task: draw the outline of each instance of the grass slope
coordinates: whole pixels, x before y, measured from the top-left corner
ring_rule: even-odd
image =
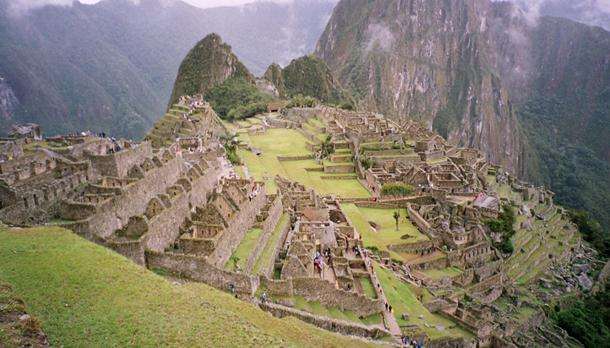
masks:
[[[111,251],[87,241],[63,229],[54,227],[16,230],[0,229],[0,277],[14,286],[16,294],[24,299],[29,313],[38,317],[53,346],[293,346],[297,345],[320,346],[351,346],[366,343],[359,341],[353,341],[318,329],[294,319],[277,319],[249,304],[235,299],[229,295],[202,284],[174,285],[167,280],[135,264]]]
[[[407,284],[401,281],[390,271],[380,267],[378,264],[374,264],[374,268],[388,301],[393,308],[393,313],[400,326],[416,325],[432,339],[444,337],[471,337],[472,335],[448,319],[436,314],[429,312],[427,308],[420,302]],[[409,317],[408,321],[402,318],[402,313],[407,313]],[[422,315],[422,319],[418,318]]]

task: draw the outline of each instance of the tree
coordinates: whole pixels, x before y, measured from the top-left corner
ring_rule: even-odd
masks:
[[[400,213],[397,211],[396,210],[393,214],[393,218],[395,219],[396,227],[396,231],[400,230],[399,229],[399,223]]]
[[[332,143],[332,139],[331,135],[328,135],[324,141],[320,144],[320,154],[322,159],[326,159],[327,158],[332,154],[334,153],[334,146]]]

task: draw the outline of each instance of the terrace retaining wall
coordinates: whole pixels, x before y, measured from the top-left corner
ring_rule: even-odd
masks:
[[[277,317],[282,318],[289,316],[295,317],[303,321],[314,325],[323,329],[347,335],[364,337],[376,339],[391,335],[387,330],[372,326],[370,327],[365,325],[339,320],[327,318],[312,314],[292,308],[271,303],[259,303],[260,308],[272,314]]]

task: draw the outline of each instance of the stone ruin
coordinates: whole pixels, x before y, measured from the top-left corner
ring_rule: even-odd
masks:
[[[372,338],[411,332],[412,327],[400,328],[385,306],[387,302],[372,263],[394,274],[399,280],[427,291],[431,298],[424,303],[429,311],[450,319],[472,333],[480,346],[554,342],[552,327],[543,335],[530,335],[531,329],[544,323],[542,311],[531,303],[520,303],[518,281],[529,274],[518,267],[520,261],[532,259],[545,249],[545,240],[558,237],[549,232],[557,226],[567,243],[561,254],[532,260],[534,267],[561,275],[562,281],[545,280],[542,285],[571,292],[586,283],[587,271],[574,275],[565,267],[572,261],[586,266],[591,254],[580,242],[564,211],[553,203],[553,192],[523,182],[487,161],[480,151],[455,146],[414,121],[395,122],[375,113],[346,111],[328,107],[284,109],[279,117],[268,117],[247,132],[265,132],[267,128],[295,128],[311,142],[307,145],[313,154],[297,159],[313,159],[321,144],[302,125],[314,116],[322,120],[319,130],[329,135],[334,152],[322,165],[325,173],[358,179],[372,194],[370,200],[318,195],[314,190],[276,176],[277,194],[269,194],[264,183],[238,177],[228,160],[220,137],[228,131],[202,96],[182,97],[155,125],[144,141],[139,143],[88,133],[43,138],[40,129],[32,125],[20,126],[11,138],[0,139],[0,220],[11,225],[59,224],[90,240],[107,247],[154,271],[208,284],[255,303],[277,316],[293,316],[328,330]],[[358,207],[403,209],[413,225],[425,238],[388,245],[388,251],[373,252],[364,248],[362,238],[341,208],[342,202],[352,202]],[[500,217],[504,206],[514,206],[526,239],[511,256],[496,248],[502,236],[492,231],[485,222]],[[318,315],[296,306],[300,298],[362,317],[381,317],[379,324],[367,325]],[[253,247],[236,268],[227,267],[246,238],[255,238]],[[390,184],[407,184],[413,189],[404,196],[387,196],[382,188]],[[524,323],[514,319],[522,308],[539,311]],[[458,270],[452,274],[433,278],[429,271]],[[551,295],[530,285],[530,291],[540,297]],[[409,256],[404,260],[395,260],[390,252]],[[374,295],[363,287],[370,282]],[[254,229],[261,235],[249,237]],[[451,341],[456,347],[468,345]],[[498,304],[508,302],[502,310]]]

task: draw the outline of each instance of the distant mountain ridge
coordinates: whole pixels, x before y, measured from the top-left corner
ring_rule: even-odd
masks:
[[[139,138],[165,111],[180,62],[197,41],[211,32],[217,32],[231,45],[240,59],[256,74],[262,74],[271,62],[287,64],[294,58],[312,51],[316,41],[332,11],[334,0],[298,0],[288,3],[257,2],[246,6],[200,9],[179,1],[142,0],[137,3],[127,0],[105,0],[93,5],[85,5],[75,2],[73,6],[48,6],[32,10],[21,16],[11,16],[8,12],[9,0],[0,0],[0,76],[5,77],[2,90],[11,92],[10,105],[16,105],[0,119],[0,129],[6,131],[13,122],[40,122],[47,135],[89,129],[119,136]],[[9,105],[8,94],[0,94],[0,105]]]

